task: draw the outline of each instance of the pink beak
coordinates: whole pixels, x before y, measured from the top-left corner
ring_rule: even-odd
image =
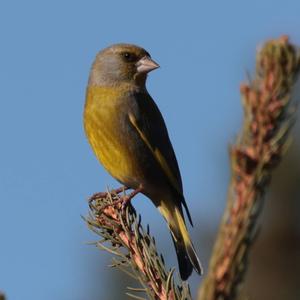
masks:
[[[140,73],[147,73],[160,67],[159,66],[154,60],[152,60],[149,56],[145,56],[139,60],[136,64],[137,68],[137,72]]]

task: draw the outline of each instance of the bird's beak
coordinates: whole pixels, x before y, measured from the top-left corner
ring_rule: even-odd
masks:
[[[145,56],[139,60],[136,64],[137,68],[137,72],[140,73],[147,73],[160,67],[159,66],[154,60],[152,60],[149,56]]]

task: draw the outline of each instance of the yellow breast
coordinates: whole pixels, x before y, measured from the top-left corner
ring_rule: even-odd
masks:
[[[120,109],[120,97],[123,93],[121,89],[102,87],[88,87],[84,115],[84,126],[86,134],[90,144],[94,151],[98,159],[112,176],[124,183],[128,182],[134,175],[135,169],[134,171],[132,158],[128,151],[128,147],[124,143],[124,137],[121,137],[122,131],[120,127],[120,113],[124,113],[124,111]]]

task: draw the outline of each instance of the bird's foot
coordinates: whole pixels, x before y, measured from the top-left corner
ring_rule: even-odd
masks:
[[[124,195],[120,200],[121,200],[122,206],[121,205],[122,212],[125,212],[126,208],[132,199],[134,197],[143,190],[142,186],[140,186],[140,187],[136,189],[128,195]]]
[[[102,207],[102,210],[106,209],[107,207],[112,206],[116,208],[121,208],[122,213],[125,213],[126,208],[130,202],[132,198],[142,191],[143,190],[142,187],[140,187],[129,193],[131,194],[121,196],[118,200],[113,201],[113,203],[111,204],[107,204]]]
[[[107,197],[109,193],[116,195],[125,191],[126,190],[130,189],[129,188],[125,186],[122,186],[122,187],[112,190],[108,192],[99,192],[92,195],[88,200],[89,204],[90,203],[95,200],[101,198],[105,198]]]

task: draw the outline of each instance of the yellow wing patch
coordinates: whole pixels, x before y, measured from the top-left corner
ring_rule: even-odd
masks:
[[[152,146],[151,144],[144,133],[138,126],[137,122],[135,118],[132,114],[129,114],[129,119],[132,124],[138,132],[140,136],[145,143],[153,154],[156,159],[169,179],[174,188],[181,194],[181,190],[178,181],[174,175],[168,164],[166,160],[158,148]]]

